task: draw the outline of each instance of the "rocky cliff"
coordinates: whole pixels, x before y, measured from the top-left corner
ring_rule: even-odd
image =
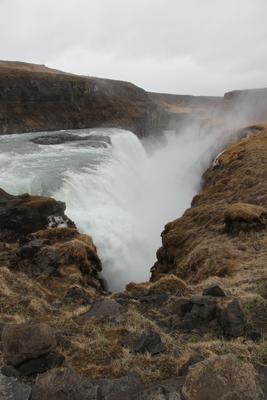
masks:
[[[0,394],[5,398],[15,399],[18,392],[21,400],[66,400],[70,394],[74,400],[92,399],[99,400],[173,400],[265,400],[267,395],[267,349],[266,345],[267,323],[267,274],[266,269],[267,213],[266,182],[267,126],[258,125],[245,129],[245,137],[227,147],[204,174],[202,191],[192,200],[192,205],[181,218],[167,224],[162,234],[162,246],[157,253],[158,262],[153,266],[151,282],[129,283],[123,293],[105,293],[100,277],[101,264],[91,237],[80,234],[64,213],[64,204],[51,199],[27,196],[12,196],[0,191],[0,327],[2,331],[1,354]]]
[[[153,117],[155,108],[145,91],[130,83],[98,78],[74,75],[47,68],[45,66],[23,63],[0,61],[0,133],[18,133],[22,132],[99,127],[103,126],[123,128],[131,130],[141,137],[154,128]]]
[[[218,118],[224,109],[224,101],[222,97],[197,96],[187,95],[176,95],[150,92],[149,96],[153,104],[157,105],[158,115],[158,125],[161,130],[168,129],[180,131],[185,126],[197,125],[201,126],[216,117]]]
[[[235,116],[235,118],[242,117],[245,122],[250,123],[261,123],[267,122],[267,88],[260,89],[238,90],[232,91],[224,94],[224,105],[227,112]]]
[[[164,130],[170,129],[178,131],[186,126],[229,125],[242,125],[262,121],[267,122],[267,89],[228,92],[223,98],[218,97],[179,95],[152,93],[147,92],[131,83],[85,76],[80,76],[48,68],[42,65],[14,62],[0,61],[0,134],[54,130],[104,127],[112,127],[129,129],[141,137],[151,134],[159,134]]]

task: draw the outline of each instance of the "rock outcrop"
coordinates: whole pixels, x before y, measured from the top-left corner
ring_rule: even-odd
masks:
[[[73,134],[60,132],[56,134],[40,136],[30,140],[33,143],[41,145],[54,145],[72,142],[78,143],[84,146],[97,147],[95,148],[103,147],[105,148],[111,145],[111,140],[109,136],[91,135],[81,136]]]
[[[145,91],[130,83],[112,80],[69,74],[39,65],[15,62],[0,61],[0,134],[41,131],[98,127],[116,127],[130,130],[142,137],[153,128],[153,115],[156,111],[148,95]]]
[[[65,208],[65,203],[47,197],[33,196],[26,194],[15,196],[7,193],[2,189],[0,189],[0,240],[11,241],[16,240],[24,235],[35,232],[39,230],[48,228],[50,226],[62,226],[75,227],[74,223],[64,214]]]
[[[187,127],[198,126],[207,129],[213,126],[229,129],[229,124],[234,127],[237,120],[244,125],[256,122],[267,122],[267,89],[233,91],[225,94],[224,98],[220,97],[162,94],[148,92],[130,83],[87,76],[80,76],[48,68],[43,65],[16,62],[0,61],[0,134],[86,128],[107,127],[123,128],[132,131],[141,137],[151,134],[161,134],[163,130],[170,129],[178,131]]]
[[[26,376],[44,372],[49,369],[61,366],[64,360],[64,356],[59,353],[56,348],[56,337],[55,332],[51,327],[44,323],[36,324],[31,324],[26,323],[22,324],[7,324],[4,328],[2,334],[2,340],[4,360],[6,364],[2,370],[4,373],[17,376]]]
[[[19,271],[34,277],[60,277],[74,283],[82,283],[102,291],[103,284],[98,275],[102,268],[102,265],[91,237],[78,232],[74,224],[65,214],[65,203],[46,197],[25,195],[15,196],[11,195],[0,189],[0,266],[6,266],[15,271]]]
[[[263,400],[263,393],[259,386],[257,379],[257,374],[253,366],[248,363],[243,363],[234,356],[230,354],[228,355],[211,357],[197,364],[191,368],[186,378],[186,381],[182,390],[185,400],[212,400],[216,399],[221,400]]]

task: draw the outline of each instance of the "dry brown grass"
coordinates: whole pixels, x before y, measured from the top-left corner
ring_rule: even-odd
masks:
[[[126,286],[126,290],[131,293],[135,293],[135,294],[147,292],[152,293],[160,293],[175,294],[181,296],[187,295],[191,293],[191,289],[183,280],[172,274],[163,276],[158,280],[154,282],[145,282],[139,283],[131,282]]]
[[[267,211],[265,208],[251,204],[241,203],[233,203],[235,204],[230,204],[227,208],[225,212],[225,219],[236,220],[250,221],[257,220],[261,220],[262,217],[267,217]]]

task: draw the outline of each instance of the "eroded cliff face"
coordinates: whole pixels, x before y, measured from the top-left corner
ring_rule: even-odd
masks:
[[[224,108],[224,101],[222,97],[182,95],[178,95],[150,92],[149,96],[152,102],[157,106],[158,114],[157,113],[158,119],[157,124],[162,130],[167,129],[175,130],[180,132],[183,128],[197,126],[202,127],[210,121],[221,118]]]
[[[162,234],[162,246],[157,253],[157,261],[152,268],[152,282],[169,274],[173,274],[198,288],[202,288],[211,282],[219,283],[233,295],[238,296],[247,307],[253,309],[252,316],[257,320],[258,328],[266,333],[267,327],[267,277],[266,262],[267,228],[267,127],[263,126],[254,126],[245,130],[250,136],[230,145],[224,152],[220,154],[203,176],[203,187],[201,192],[194,197],[191,208],[187,209],[182,217],[167,224]]]
[[[204,128],[214,126],[223,128],[236,127],[261,121],[267,122],[267,89],[228,92],[224,97],[177,95],[150,93],[130,83],[120,81],[84,76],[80,76],[48,68],[42,65],[17,62],[0,61],[0,134],[6,134],[52,130],[109,127],[121,128],[131,130],[140,137],[152,134],[157,135],[168,129],[179,131],[187,127]]]
[[[128,129],[134,132],[139,136],[143,136],[153,129],[153,117],[155,108],[145,91],[130,83],[98,78],[73,75],[47,68],[45,66],[23,63],[0,61],[0,134],[53,130],[86,128],[106,126]]]

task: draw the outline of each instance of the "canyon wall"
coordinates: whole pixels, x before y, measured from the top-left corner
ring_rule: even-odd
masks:
[[[0,134],[54,130],[105,127],[113,127],[131,130],[140,137],[150,134],[158,134],[167,129],[177,129],[185,123],[200,122],[212,117],[222,100],[222,98],[165,95],[150,93],[130,83],[120,81],[84,76],[80,76],[59,71],[40,65],[16,62],[0,61]]]
[[[36,131],[88,128],[106,126],[128,129],[143,137],[147,132],[153,128],[153,117],[155,108],[145,91],[130,83],[112,80],[68,74],[60,71],[50,69],[40,65],[12,62],[0,62],[0,134]]]

